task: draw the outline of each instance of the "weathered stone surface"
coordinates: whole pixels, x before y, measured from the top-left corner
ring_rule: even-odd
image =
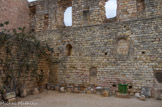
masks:
[[[145,101],[146,101],[146,97],[143,95],[141,95],[140,100]]]
[[[4,94],[4,99],[7,100],[13,98],[17,97],[16,96],[15,92],[11,92]]]
[[[96,87],[96,94],[101,95],[102,95],[104,90],[103,87]]]
[[[71,92],[69,93],[73,92],[73,86],[70,86],[66,87],[67,91],[67,92]]]
[[[141,95],[144,95],[146,97],[151,97],[152,95],[151,94],[151,90],[153,90],[149,87],[142,87],[141,91]]]
[[[35,88],[31,90],[31,94],[34,95],[38,94],[39,92],[38,88]]]
[[[160,100],[161,100],[162,89],[156,88],[155,89],[155,96],[154,94],[155,99]]]
[[[27,90],[25,89],[20,89],[20,97],[26,97],[27,95]]]
[[[109,97],[109,91],[108,90],[104,90],[103,93],[104,98],[105,97]]]
[[[79,89],[77,88],[79,87],[74,87],[73,92],[76,93],[80,93]]]
[[[65,93],[66,92],[65,87],[60,87],[60,91],[61,93]]]
[[[58,85],[56,85],[55,88],[56,91],[59,91],[60,90],[60,86]]]
[[[144,18],[148,17],[157,16],[162,14],[162,10],[161,5],[162,1],[158,0],[154,0],[153,2],[141,0],[118,0],[117,3],[118,8],[117,9],[117,15],[116,17],[112,19],[108,18],[107,20],[106,16],[105,5],[107,1],[103,0],[98,0],[94,1],[88,0],[84,1],[84,0],[77,1],[73,0],[60,0],[62,1],[56,0],[43,0],[39,1],[39,0],[36,2],[30,3],[30,10],[32,10],[32,24],[36,31],[51,30],[65,27],[63,20],[64,18],[64,12],[68,7],[72,7],[72,15],[73,15],[72,19],[73,23],[72,22],[72,27],[80,27],[85,26],[96,25],[111,22],[127,21],[132,20]],[[48,18],[45,17],[48,16]]]
[[[41,41],[46,43],[55,50],[52,55],[52,59],[59,59],[60,63],[56,64],[52,64],[50,68],[46,59],[41,59],[38,67],[41,72],[42,69],[48,74],[51,69],[51,77],[53,82],[60,84],[76,84],[74,85],[86,84],[87,85],[92,84],[96,86],[107,87],[111,88],[113,93],[117,92],[117,85],[120,83],[132,84],[132,88],[136,93],[144,86],[152,87],[157,73],[162,72],[161,60],[162,48],[161,43],[162,35],[162,11],[161,0],[152,0],[154,1],[146,0],[118,0],[117,6],[118,4],[117,16],[113,22],[109,21],[105,21],[105,11],[104,7],[105,3],[105,0],[96,0],[92,2],[91,0],[60,0],[43,0],[31,3],[30,4],[32,29],[36,31],[35,36]],[[73,14],[73,23],[72,27],[65,27],[63,23],[63,17],[64,11],[68,6],[72,6]],[[28,87],[30,88],[36,85],[29,76],[29,78],[25,78]],[[1,52],[0,61],[4,60],[5,56],[5,48],[0,48]],[[5,74],[3,73],[0,77],[0,81],[5,80]],[[2,64],[0,64],[0,71],[4,70]],[[59,87],[55,89],[59,91]],[[48,76],[47,77],[46,82],[48,81]],[[70,48],[66,47],[70,46]]]
[[[138,98],[140,98],[140,93],[135,93],[135,97]]]
[[[16,102],[16,98],[9,98],[11,99],[7,99],[8,104],[9,103]]]
[[[117,92],[116,95],[116,97],[123,98],[130,98],[129,94],[125,94]]]

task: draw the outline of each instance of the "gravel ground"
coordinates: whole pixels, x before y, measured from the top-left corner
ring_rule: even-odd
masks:
[[[162,100],[147,99],[146,101],[142,101],[138,99],[134,98],[126,99],[113,97],[103,97],[98,95],[92,94],[83,94],[65,93],[61,93],[54,91],[45,91],[37,95],[31,95],[24,98],[21,98],[17,100],[24,102],[23,103],[29,102],[27,103],[36,103],[32,107],[162,107]],[[20,105],[16,107],[31,107],[31,106]]]

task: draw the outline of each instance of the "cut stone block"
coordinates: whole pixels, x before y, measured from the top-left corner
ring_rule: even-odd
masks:
[[[108,90],[104,90],[103,95],[104,97],[108,97],[109,95],[109,91]]]
[[[104,89],[101,87],[96,87],[96,94],[101,95],[103,94]]]
[[[152,96],[151,93],[151,88],[149,87],[142,87],[141,91],[141,95],[144,95],[146,97],[151,97]]]
[[[160,100],[161,100],[162,89],[158,88],[155,88],[155,96],[154,94],[155,99]]]
[[[75,93],[79,93],[79,91],[78,87],[75,87],[73,91]]]
[[[59,91],[60,87],[61,86],[55,86],[55,90],[58,91]]]
[[[143,95],[141,95],[140,100],[145,101],[146,101],[146,97]]]
[[[31,91],[32,95],[35,95],[39,93],[39,92],[38,88],[36,88],[32,89],[32,93]]]
[[[47,84],[46,88],[48,89],[46,90],[50,90],[50,84]]]
[[[7,102],[12,103],[12,102],[16,102],[16,98],[10,98],[12,99],[8,99]]]
[[[11,92],[4,94],[4,99],[7,100],[13,98],[17,97],[16,96],[15,92]]]
[[[135,93],[135,97],[138,98],[140,98],[140,96],[141,98],[140,93]]]
[[[55,89],[57,88],[53,85],[48,86],[51,87],[48,89],[53,90],[58,90],[60,89]]]
[[[67,92],[70,92],[70,94],[73,90],[73,86],[68,86],[67,88]]]
[[[65,88],[63,87],[61,87],[60,90],[61,93],[65,93]]]
[[[26,97],[27,96],[27,92],[26,89],[20,89],[20,97]]]

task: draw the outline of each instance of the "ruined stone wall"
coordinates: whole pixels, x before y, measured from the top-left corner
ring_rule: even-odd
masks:
[[[154,75],[154,71],[161,72],[162,70],[162,56],[161,58],[162,50],[162,30],[161,32],[162,24],[162,16],[158,16],[160,17],[156,17],[131,21],[111,23],[101,25],[85,27],[65,28],[57,30],[40,32],[37,33],[37,36],[40,40],[48,42],[50,46],[54,48],[55,52],[54,56],[58,56],[58,57],[62,62],[62,64],[59,64],[57,68],[54,72],[57,74],[57,80],[59,84],[63,83],[68,84],[93,84],[97,86],[109,87],[112,88],[116,87],[118,83],[127,83],[132,84],[133,89],[137,90],[144,86],[148,86],[152,87],[154,83],[155,79]]]
[[[0,94],[3,88],[5,91],[10,92],[8,91],[13,91],[13,87],[17,88],[16,89],[16,94],[18,91],[18,95],[21,88],[24,88],[27,92],[29,95],[33,89],[36,88],[44,87],[48,82],[49,78],[50,66],[49,60],[46,59],[48,58],[44,56],[40,56],[35,53],[37,51],[35,50],[34,49],[32,54],[31,52],[29,57],[28,55],[30,54],[25,53],[28,51],[20,52],[20,50],[21,50],[17,44],[17,41],[14,41],[10,39],[7,40],[9,41],[2,43],[0,45],[0,91],[1,89]],[[15,83],[14,84],[11,80],[11,74],[15,75],[17,76],[14,76]],[[14,45],[10,46],[6,44],[10,41]],[[26,50],[31,47],[29,46],[30,47],[26,47]],[[0,34],[1,37],[3,35],[1,34]],[[3,42],[2,40],[1,42]]]
[[[33,29],[36,31],[51,30],[55,29],[64,28],[65,27],[63,19],[66,8],[72,6],[72,27],[79,27],[93,25],[101,24],[111,22],[115,22],[132,20],[157,16],[162,14],[161,3],[162,5],[162,0],[117,0],[117,15],[116,17],[112,19],[108,19],[106,18],[105,9],[105,3],[109,0],[43,0],[39,1],[30,3],[30,9],[34,7],[35,11],[32,19],[33,25]]]
[[[6,26],[7,29],[11,29],[15,28],[17,29],[19,27],[23,27],[25,26],[27,31],[29,30],[29,26],[30,20],[29,11],[28,4],[27,0],[0,0],[0,23],[3,23],[7,21],[10,23],[8,26]]]

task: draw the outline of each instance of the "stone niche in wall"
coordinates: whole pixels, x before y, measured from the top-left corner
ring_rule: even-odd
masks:
[[[96,85],[97,83],[97,68],[96,67],[92,67],[91,69],[90,67],[89,79],[90,77],[90,84],[92,84]]]
[[[157,82],[162,84],[162,71],[154,71],[154,75],[156,80],[157,80]]]
[[[137,9],[138,17],[140,17],[144,15],[145,5],[145,0],[139,0],[135,1],[137,2]]]
[[[117,45],[117,53],[120,55],[128,55],[129,47],[129,43],[127,39],[125,38],[120,38],[119,40],[118,38]]]

